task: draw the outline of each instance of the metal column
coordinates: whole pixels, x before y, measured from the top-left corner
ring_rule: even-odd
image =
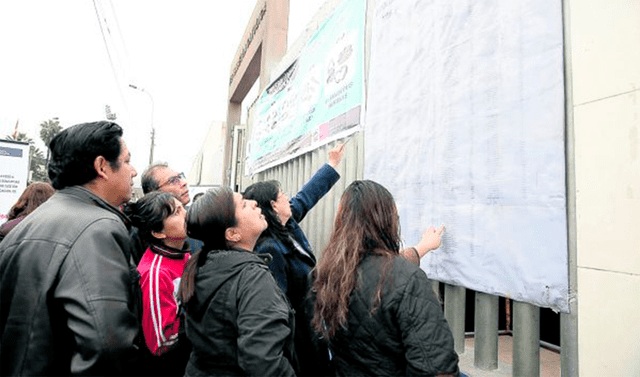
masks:
[[[578,330],[578,313],[577,256],[576,185],[575,172],[575,142],[573,108],[572,63],[570,29],[570,5],[568,0],[562,2],[563,10],[564,57],[565,95],[565,110],[566,114],[565,127],[566,194],[567,208],[568,261],[569,291],[569,307],[570,313],[561,313],[560,317],[561,361],[561,376],[566,377],[577,377],[579,373]]]
[[[474,344],[474,365],[478,368],[484,370],[494,370],[498,368],[498,327],[499,305],[499,297],[480,292],[475,292],[475,327],[474,331],[475,335]]]
[[[447,284],[445,284],[445,306],[444,311],[445,317],[451,328],[453,334],[456,352],[460,354],[464,352],[465,346],[464,325],[465,327],[466,288]]]
[[[529,376],[533,377],[540,376],[540,325],[540,308],[527,303],[515,301],[513,303],[513,376]]]

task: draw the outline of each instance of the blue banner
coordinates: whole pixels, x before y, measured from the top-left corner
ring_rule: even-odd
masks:
[[[21,149],[5,147],[0,146],[0,156],[18,157],[22,157],[23,155],[23,150]]]

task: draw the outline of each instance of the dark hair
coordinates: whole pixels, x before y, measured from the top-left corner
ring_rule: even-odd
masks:
[[[135,202],[128,205],[125,212],[131,220],[133,225],[138,228],[140,236],[148,243],[153,243],[158,244],[159,240],[152,235],[152,232],[159,232],[163,230],[164,226],[164,221],[176,211],[176,205],[175,200],[179,200],[176,196],[170,193],[156,191],[147,194]]]
[[[338,328],[346,325],[349,310],[350,296],[357,284],[359,264],[367,253],[375,254],[387,258],[382,270],[381,277],[373,298],[372,312],[376,310],[380,303],[385,280],[392,265],[393,257],[399,255],[400,243],[399,220],[394,200],[389,191],[376,182],[366,180],[352,182],[342,195],[332,234],[321,258],[315,269],[313,287],[316,297],[315,308],[312,324],[315,330],[327,339],[333,336]]]
[[[255,200],[260,208],[268,224],[267,228],[260,236],[257,242],[259,244],[268,238],[273,238],[282,243],[290,250],[296,249],[290,238],[291,233],[287,227],[283,225],[272,205],[271,202],[277,200],[280,189],[280,183],[274,179],[269,181],[258,182],[251,185],[244,191],[243,196],[246,199]]]
[[[15,204],[10,209],[7,220],[9,221],[21,216],[26,216],[35,210],[39,206],[51,197],[55,191],[49,183],[43,182],[33,182],[27,186]]]
[[[194,294],[196,268],[203,266],[210,250],[227,250],[228,246],[225,236],[226,230],[237,225],[236,208],[233,196],[233,191],[229,188],[216,188],[208,191],[197,201],[192,204],[187,213],[187,232],[190,237],[201,240],[204,244],[201,250],[195,253],[189,260],[185,268],[180,285],[179,296],[183,304],[187,303]]]
[[[122,128],[115,123],[106,121],[79,124],[66,129],[52,139],[49,145],[51,155],[48,167],[48,175],[55,189],[60,189],[71,186],[86,184],[98,176],[94,166],[94,161],[99,156],[103,156],[110,164],[112,168],[116,170],[120,168],[118,161],[121,151],[121,144],[120,140],[123,134]]]
[[[160,163],[156,163],[150,166],[146,169],[142,175],[141,179],[141,183],[142,189],[144,194],[155,191],[159,190],[159,184],[155,177],[155,171],[160,168],[167,168],[169,163],[163,162]]]

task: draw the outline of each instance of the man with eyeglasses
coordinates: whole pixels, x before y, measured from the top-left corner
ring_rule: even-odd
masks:
[[[167,163],[157,163],[150,166],[143,174],[141,180],[142,188],[144,194],[154,191],[168,192],[176,195],[185,207],[187,206],[190,201],[189,190],[185,176],[183,173],[179,173],[169,167]]]
[[[155,163],[147,168],[144,172],[141,178],[141,182],[143,193],[147,194],[154,191],[160,191],[174,194],[178,199],[186,208],[190,201],[189,190],[184,173],[179,173],[174,170],[166,163]],[[137,246],[136,262],[138,263],[147,247],[137,233],[137,229],[133,229],[131,236]],[[191,238],[187,238],[186,243],[189,247],[190,252],[194,253],[202,248],[204,242]]]

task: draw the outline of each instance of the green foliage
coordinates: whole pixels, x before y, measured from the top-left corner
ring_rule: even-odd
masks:
[[[55,118],[45,121],[40,124],[41,129],[40,132],[40,137],[43,142],[47,148],[47,152],[46,159],[44,159],[45,173],[48,171],[48,164],[50,152],[49,145],[52,139],[58,134],[62,131],[62,127],[59,122],[57,118]]]
[[[33,172],[31,177],[31,181],[38,181],[47,182],[49,181],[47,169],[47,161],[44,156],[43,152],[37,148],[31,145],[30,150],[30,170]]]
[[[42,122],[40,125],[41,128],[40,133],[40,137],[43,142],[48,149],[49,144],[54,137],[62,131],[62,127],[59,122],[56,118]]]
[[[19,131],[15,137],[12,135],[7,135],[6,138],[7,140],[14,141],[26,142],[30,144],[32,144],[34,141],[24,133]]]

